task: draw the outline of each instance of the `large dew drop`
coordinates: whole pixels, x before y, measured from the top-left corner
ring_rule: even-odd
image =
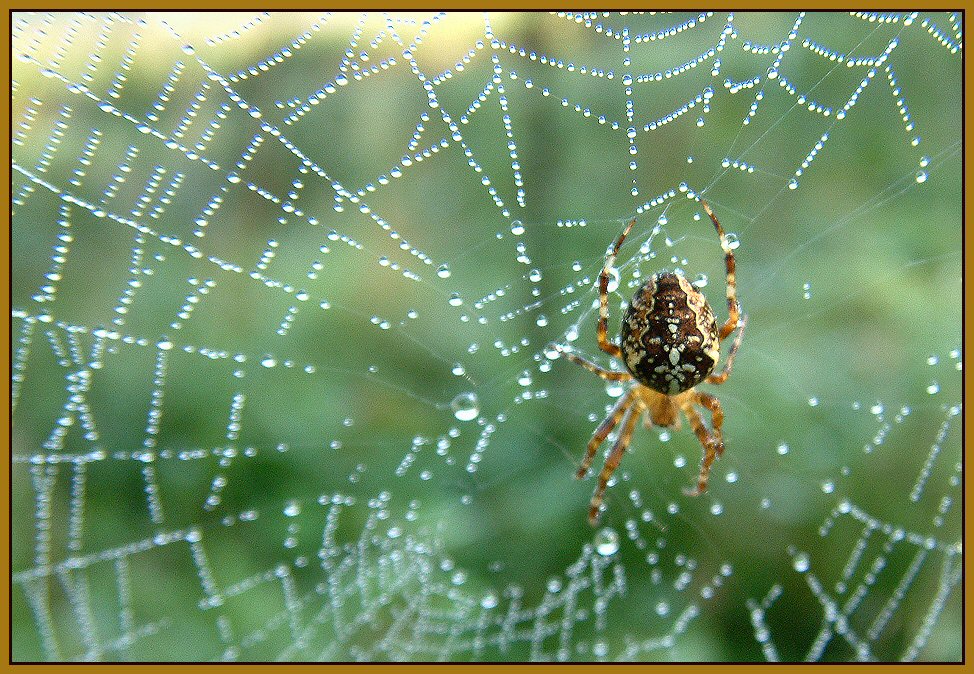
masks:
[[[457,419],[463,421],[469,421],[475,419],[479,415],[480,411],[479,401],[475,393],[471,392],[464,392],[459,394],[452,400],[450,405]]]
[[[613,529],[609,527],[604,527],[597,532],[594,539],[596,551],[599,555],[608,556],[615,554],[619,548],[619,537],[617,532]]]

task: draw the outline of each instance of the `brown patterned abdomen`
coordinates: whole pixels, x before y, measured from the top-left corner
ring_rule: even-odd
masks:
[[[712,311],[704,296],[683,277],[671,272],[660,272],[648,280],[635,294],[623,318],[620,344],[626,366],[639,382],[663,394],[674,395],[696,386],[712,372],[719,358],[719,343],[716,321]]]

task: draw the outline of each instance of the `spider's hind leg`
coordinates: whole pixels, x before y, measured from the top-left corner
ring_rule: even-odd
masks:
[[[747,322],[747,314],[740,317],[738,335],[733,342],[723,369],[719,373],[710,375],[706,378],[706,382],[712,384],[722,384],[727,380],[731,372],[734,360],[741,343]]]
[[[607,381],[630,381],[633,377],[629,372],[608,370],[562,346],[556,344],[555,348],[567,358],[592,373]]]
[[[713,223],[720,239],[720,244],[725,255],[726,277],[726,294],[729,316],[727,320],[721,327],[719,331],[719,339],[723,341],[737,326],[740,314],[740,307],[737,300],[736,277],[736,264],[733,250],[721,224],[707,202],[701,199],[701,204]]]
[[[597,324],[597,338],[600,349],[612,356],[617,358],[622,356],[621,348],[609,340],[607,328],[608,314],[608,280],[620,247],[636,222],[634,217],[626,226],[618,238],[608,250],[603,268],[598,277],[600,306],[599,307],[599,316]]]

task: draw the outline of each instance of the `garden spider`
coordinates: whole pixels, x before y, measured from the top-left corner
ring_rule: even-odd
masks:
[[[597,524],[606,486],[629,444],[637,422],[643,412],[645,426],[681,427],[679,412],[685,415],[704,451],[696,489],[684,489],[685,494],[695,496],[706,491],[711,464],[724,450],[722,436],[723,410],[717,397],[694,388],[700,383],[723,384],[729,377],[735,355],[741,342],[747,317],[742,315],[736,298],[735,257],[722,227],[707,202],[700,201],[719,235],[726,262],[726,293],[729,317],[719,330],[712,310],[705,297],[682,276],[670,271],[657,272],[637,290],[623,317],[619,345],[609,340],[607,334],[608,304],[608,281],[619,249],[636,221],[631,220],[607,253],[604,266],[599,276],[600,311],[597,326],[598,345],[601,350],[624,361],[628,372],[608,370],[572,352],[564,351],[567,358],[607,381],[623,382],[634,381],[595,430],[576,478],[585,476],[599,447],[621,420],[621,429],[599,476],[599,482],[591,501],[589,520],[592,525]],[[740,326],[740,330],[730,349],[725,366],[720,373],[711,375],[720,357],[719,344]],[[695,405],[711,411],[712,429],[707,429]]]

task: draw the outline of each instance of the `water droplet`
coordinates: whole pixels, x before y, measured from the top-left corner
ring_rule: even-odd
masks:
[[[437,276],[444,279],[448,278],[452,275],[449,267],[447,264],[443,264],[438,267],[437,272]]]
[[[267,368],[271,368],[277,366],[277,361],[274,356],[267,354],[261,358],[260,363],[263,367]]]
[[[618,270],[614,267],[609,270],[609,277],[607,287],[607,291],[611,293],[616,291],[620,284],[620,275]]]
[[[453,375],[459,376],[463,376],[465,373],[465,369],[463,365],[459,363],[455,363],[451,371]]]
[[[289,501],[286,505],[283,511],[284,515],[288,517],[294,517],[300,514],[301,508],[299,503],[295,501]]]
[[[511,233],[516,236],[520,236],[524,233],[525,229],[523,225],[520,220],[516,220],[512,222],[511,229]]]
[[[780,455],[786,455],[789,451],[789,447],[787,443],[781,442],[777,447],[777,453]]]
[[[603,556],[609,556],[615,554],[619,548],[619,537],[616,531],[609,527],[604,527],[597,532],[594,540],[597,553]]]
[[[735,233],[731,232],[726,234],[724,238],[728,249],[733,250],[737,249],[740,245],[739,237]]]
[[[794,190],[798,188],[799,184],[798,180],[794,178],[791,178],[788,183],[788,187],[790,190]]]
[[[544,315],[539,315],[536,320],[536,324],[540,327],[544,327],[548,325],[548,318]]]
[[[823,493],[830,494],[834,492],[835,487],[834,483],[830,481],[822,482],[821,488]]]
[[[816,397],[809,397],[808,402],[809,406],[814,407],[818,406],[820,400]]]
[[[796,555],[793,559],[793,568],[800,573],[806,572],[810,567],[810,561],[809,557],[806,553],[802,552]]]
[[[517,380],[519,385],[523,386],[527,386],[531,385],[532,381],[532,377],[530,371],[524,370]]]
[[[937,394],[940,390],[940,386],[938,382],[934,381],[929,385],[927,386],[926,390],[928,394],[932,395]]]
[[[928,175],[926,171],[921,170],[917,171],[915,179],[917,183],[924,183],[928,179]]]
[[[605,388],[607,395],[613,398],[617,398],[621,396],[624,392],[625,388],[623,384],[619,382],[608,382]]]
[[[662,617],[667,615],[670,611],[670,607],[668,603],[664,601],[659,601],[655,607],[655,611],[658,615]]]
[[[455,292],[451,294],[448,303],[452,306],[457,307],[462,305],[463,301],[459,294]]]
[[[542,278],[542,272],[538,269],[532,269],[529,274],[529,279],[533,282],[539,282]]]
[[[482,598],[480,603],[482,608],[486,609],[490,609],[495,608],[498,604],[498,599],[496,595],[492,594],[487,594]]]
[[[717,516],[723,513],[723,507],[721,503],[716,502],[711,505],[710,510],[711,514]]]
[[[469,421],[475,419],[480,413],[479,401],[475,393],[471,392],[464,392],[459,394],[452,400],[450,405],[457,419],[463,421]]]

